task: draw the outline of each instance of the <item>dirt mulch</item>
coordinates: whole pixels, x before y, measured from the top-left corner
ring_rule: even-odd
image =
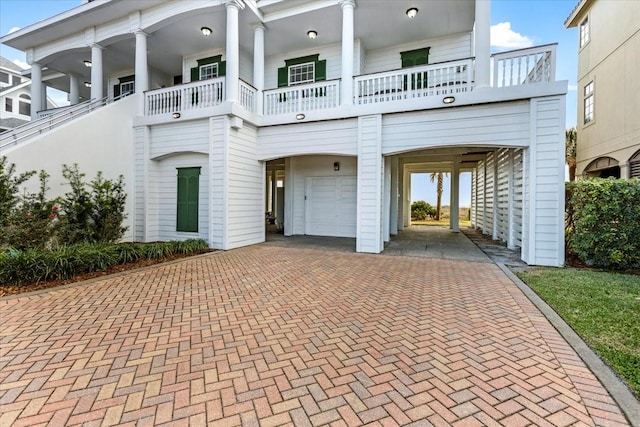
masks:
[[[122,264],[109,267],[105,270],[78,274],[72,278],[66,279],[50,280],[18,285],[12,285],[0,284],[0,297],[19,294],[38,290],[47,289],[64,285],[118,273],[139,268],[163,263],[179,259],[186,258],[215,251],[213,250],[205,250],[194,253],[188,254],[175,254],[164,258],[156,259],[142,259],[132,263]]]

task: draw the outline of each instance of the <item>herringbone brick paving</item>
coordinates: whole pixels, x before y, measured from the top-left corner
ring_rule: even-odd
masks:
[[[422,258],[357,254],[257,245],[44,292],[0,300],[0,426],[73,425],[98,426],[121,425],[319,426],[396,425],[555,425],[627,425],[618,407],[576,354],[510,280],[494,264]]]

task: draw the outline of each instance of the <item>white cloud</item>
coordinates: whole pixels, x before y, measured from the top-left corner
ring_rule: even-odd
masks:
[[[20,30],[22,28],[18,27],[13,27],[10,29],[9,30],[7,34],[10,34]]]
[[[491,43],[491,47],[499,49],[516,49],[529,47],[533,45],[533,40],[530,38],[512,30],[510,22],[503,22],[491,26],[490,31]]]
[[[573,85],[569,84],[568,87],[568,91],[577,91],[577,85]]]
[[[18,59],[14,59],[12,62],[17,65],[23,69],[29,69],[30,67],[30,65],[26,62]]]

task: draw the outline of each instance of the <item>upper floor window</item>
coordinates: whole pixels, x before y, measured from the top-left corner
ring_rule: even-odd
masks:
[[[135,82],[133,81],[128,81],[130,82],[125,82],[120,84],[120,91],[121,97],[123,97],[134,93],[135,91]]]
[[[588,17],[586,17],[582,22],[580,25],[580,48],[584,47],[589,41],[590,39],[590,31]]]
[[[29,96],[24,94],[23,94],[19,96],[19,114],[29,116],[31,115],[31,101]]]
[[[584,106],[584,125],[594,120],[594,81],[589,82],[584,88],[584,96],[583,100]]]
[[[9,83],[9,74],[4,72],[0,72],[0,83]]]
[[[14,75],[12,79],[12,85],[15,86],[16,86],[22,83],[22,81],[21,77],[17,76]]]
[[[13,112],[13,100],[14,99],[6,97],[8,98],[5,98],[5,111],[8,112]]]
[[[199,68],[199,78],[200,80],[204,80],[218,77],[218,63],[214,63],[210,64],[202,65]]]
[[[278,87],[282,87],[301,84],[317,82],[326,80],[326,60],[319,60],[319,54],[285,60],[285,66],[278,69]]]
[[[315,82],[315,62],[310,62],[302,64],[289,66],[289,85],[294,85],[298,84],[311,83]]]

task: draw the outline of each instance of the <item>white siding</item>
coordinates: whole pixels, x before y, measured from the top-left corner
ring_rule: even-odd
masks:
[[[484,229],[485,211],[485,167],[486,161],[482,161],[478,163],[476,171],[477,176],[476,197],[476,220],[475,227],[480,229]]]
[[[260,160],[265,160],[286,157],[294,155],[323,154],[357,155],[357,119],[345,120],[275,126],[259,129],[259,141],[258,152]]]
[[[142,127],[134,128],[134,171],[135,183],[134,224],[133,237],[135,241],[144,241],[145,209],[145,163],[148,161],[145,156],[146,134],[146,128]]]
[[[227,189],[227,243],[225,250],[262,242],[265,240],[264,198],[265,180],[264,164],[257,159],[257,130],[246,122],[240,130],[231,129],[228,134]]]
[[[188,121],[177,123],[164,124],[151,127],[150,132],[150,144],[149,153],[151,160],[174,153],[187,151],[204,153],[208,153],[208,135],[209,131],[208,126],[208,121],[204,119],[196,121]]]
[[[210,205],[211,224],[210,243],[211,247],[217,249],[223,249],[226,241],[226,235],[225,222],[227,218],[226,212],[226,161],[227,151],[226,147],[227,129],[227,121],[225,116],[211,118],[209,124],[209,139],[210,149],[209,166],[211,173],[210,180],[211,184]]]
[[[383,167],[381,150],[382,140],[382,116],[376,116],[359,117],[358,142],[358,195],[357,236],[356,247],[358,252],[380,253],[383,249],[382,218],[382,201]]]
[[[523,149],[513,150],[513,184],[511,200],[511,207],[513,219],[512,236],[513,247],[522,247],[523,217],[524,184],[523,163]]]
[[[287,212],[291,212],[291,231],[286,230],[289,235],[294,234],[301,235],[306,233],[305,226],[306,214],[305,191],[306,179],[309,177],[322,177],[331,176],[338,177],[355,176],[357,173],[357,157],[331,156],[303,156],[295,158],[295,162],[290,162],[292,170],[286,175],[285,186],[289,191],[285,197],[285,206],[289,206],[289,209],[285,208]],[[333,166],[334,162],[340,162],[340,170],[335,172]]]
[[[208,222],[209,214],[209,178],[208,155],[199,153],[185,153],[171,156],[154,162],[153,172],[150,176],[149,191],[153,198],[149,205],[149,217],[156,219],[149,227],[150,240],[166,241],[171,240],[183,240],[191,238],[199,238],[209,241],[209,226]],[[176,231],[177,197],[177,168],[185,167],[202,167],[199,183],[198,228],[198,232],[190,233]]]
[[[385,115],[382,128],[383,142],[382,150],[383,154],[388,154],[425,148],[441,146],[479,145],[486,146],[527,146],[529,142],[529,102],[514,102],[495,105],[489,105]]]
[[[494,202],[495,188],[495,173],[494,166],[495,158],[494,153],[489,153],[486,158],[485,181],[485,206],[484,204],[485,214],[483,232],[485,234],[493,236],[494,226],[494,212],[495,206]]]
[[[382,72],[401,68],[401,59],[400,52],[430,47],[429,58],[429,63],[435,63],[468,58],[472,56],[471,49],[471,33],[464,33],[436,39],[431,39],[380,49],[366,51],[366,62],[362,74]]]
[[[471,176],[471,199],[470,214],[471,226],[475,228],[477,225],[477,177],[478,173],[477,168],[472,171]]]

